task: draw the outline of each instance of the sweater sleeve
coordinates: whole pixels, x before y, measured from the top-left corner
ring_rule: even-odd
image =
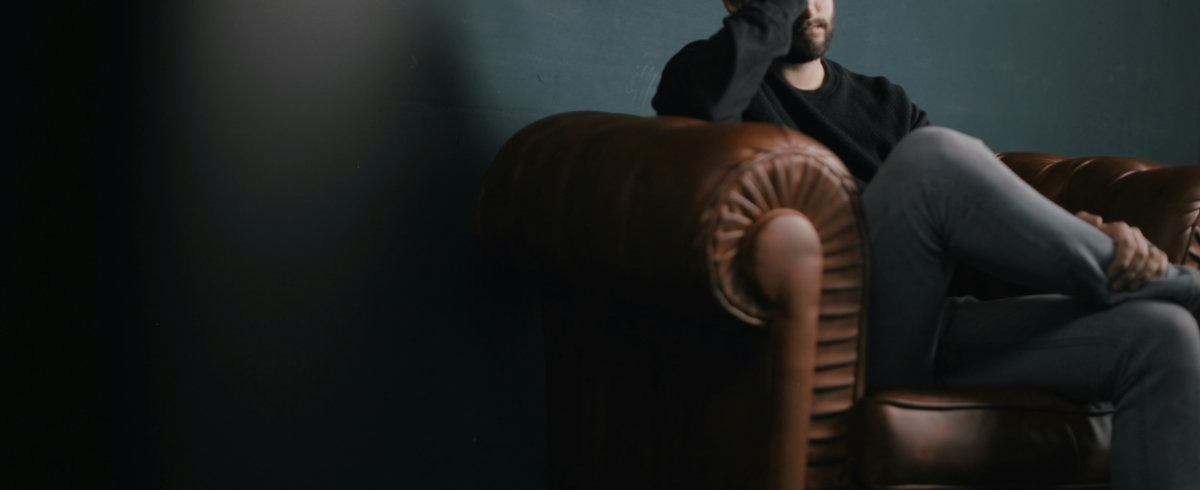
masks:
[[[905,134],[919,128],[931,125],[926,112],[914,103],[908,95],[906,90],[902,86],[887,82],[895,96],[890,100],[895,100],[894,108],[897,112],[897,116],[903,118],[896,121],[897,128],[902,129]],[[886,78],[881,78],[881,80],[886,80]]]
[[[807,0],[757,0],[744,6],[724,20],[722,29],[708,39],[687,45],[669,61],[663,71],[652,105],[658,114],[693,117],[718,122],[738,122],[762,82],[773,61],[787,53],[791,44],[793,24],[807,8]]]
[[[915,104],[910,102],[911,110],[910,108],[911,120],[909,131],[911,131],[923,127],[931,125],[926,112]]]

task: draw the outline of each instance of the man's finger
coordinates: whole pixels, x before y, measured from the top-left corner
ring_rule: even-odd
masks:
[[[1151,271],[1147,270],[1153,265],[1151,261],[1153,248],[1137,227],[1128,227],[1128,237],[1133,253],[1128,265],[1120,274],[1118,279],[1114,282],[1117,290],[1131,291],[1139,289],[1145,281],[1145,276]]]
[[[1104,231],[1114,240],[1116,249],[1112,260],[1106,272],[1107,277],[1112,282],[1115,290],[1119,278],[1124,271],[1128,268],[1136,251],[1136,244],[1131,238],[1128,225],[1122,222],[1108,223],[1102,227],[1102,231]]]
[[[1165,252],[1157,248],[1154,248],[1153,252],[1155,256],[1154,260],[1155,268],[1149,279],[1152,280],[1162,279],[1166,274],[1170,266],[1170,261]]]
[[[1136,288],[1139,289],[1149,282],[1163,278],[1166,274],[1170,266],[1170,262],[1165,252],[1149,243],[1150,252],[1149,265],[1144,275],[1144,281]]]
[[[1080,211],[1075,214],[1075,216],[1091,225],[1095,227],[1099,227],[1103,223],[1101,218],[1099,216],[1089,213],[1085,211]]]
[[[1156,250],[1143,236],[1140,241],[1144,250],[1144,256],[1140,254],[1130,272],[1130,278],[1127,288],[1130,291],[1136,291],[1141,289],[1150,280],[1156,278],[1156,271],[1159,264],[1157,255],[1155,254]]]

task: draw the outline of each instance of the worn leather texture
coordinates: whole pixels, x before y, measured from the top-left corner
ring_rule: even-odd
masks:
[[[1200,257],[1200,244],[1197,239],[1197,223],[1200,217],[1200,166],[1169,166],[1159,163],[1123,157],[1100,157],[1070,158],[1044,153],[1013,152],[999,154],[1000,158],[1038,191],[1071,212],[1086,211],[1102,216],[1107,221],[1124,221],[1141,229],[1142,233],[1166,253],[1172,262],[1196,266]]]
[[[1000,488],[1008,489],[1045,488],[1095,489],[1108,488],[1109,444],[1111,433],[1111,407],[1073,403],[1055,396],[1024,389],[985,387],[936,388],[917,388],[887,391],[873,395],[862,404],[863,420],[861,431],[863,454],[859,471],[869,489],[955,489]]]
[[[1197,226],[1200,221],[1200,166],[1168,166],[1160,163],[1124,157],[1093,157],[1071,158],[1053,154],[1029,152],[1000,153],[999,158],[1040,193],[1071,212],[1085,211],[1102,216],[1107,221],[1123,221],[1139,228],[1147,238],[1166,253],[1171,261],[1196,267],[1200,265],[1200,243]],[[965,265],[957,270],[951,292],[955,295],[972,295],[982,299],[989,299],[1039,293],[1043,292],[1004,282]]]
[[[531,281],[540,290],[540,318],[546,341],[550,483],[552,488],[892,488],[1106,488],[1108,412],[1024,389],[922,388],[862,396],[866,250],[861,211],[853,181],[834,155],[812,139],[784,128],[762,124],[711,124],[693,119],[581,112],[550,116],[527,126],[506,142],[486,174],[476,206],[476,227],[487,257],[515,281]],[[1175,167],[1125,158],[1071,158],[1039,153],[1005,153],[1000,158],[1043,194],[1071,211],[1084,210],[1136,225],[1176,262],[1198,263],[1196,223],[1200,207],[1200,167]],[[815,234],[796,245],[790,293],[772,301],[755,272],[756,233],[779,213],[798,213]],[[1006,291],[978,277],[959,283],[968,289]]]
[[[477,204],[477,229],[489,257],[510,265],[513,274],[542,284],[547,353],[551,480],[555,488],[804,488],[839,487],[849,482],[850,430],[853,403],[860,391],[862,309],[865,281],[865,254],[856,185],[834,154],[803,134],[766,124],[710,124],[695,120],[586,112],[556,115],[531,124],[508,141],[488,169]],[[754,283],[749,234],[777,209],[792,209],[805,217],[820,238],[808,248],[819,266],[792,296],[775,304],[766,299]],[[797,437],[778,441],[777,433],[797,433]]]
[[[650,118],[594,112],[577,112],[548,117],[524,128],[504,145],[487,171],[477,203],[476,225],[487,252],[518,270],[538,274],[538,279],[568,284],[603,282],[629,298],[653,298],[652,302],[677,301],[689,306],[710,305],[715,298],[720,308],[751,324],[763,325],[769,309],[746,284],[737,266],[738,241],[757,216],[786,202],[812,218],[823,236],[835,241],[830,260],[851,270],[863,255],[855,246],[861,240],[853,226],[856,214],[830,211],[851,206],[853,182],[836,157],[807,136],[769,124],[715,125],[692,119],[667,117]],[[805,178],[819,173],[821,179]]]
[[[1062,488],[1108,488],[1108,437],[1111,430],[1111,411],[1029,390],[1015,389],[914,388],[875,395],[864,401],[858,474],[864,487],[873,489]],[[1106,221],[1124,221],[1138,228],[1175,263],[1198,264],[1197,221],[1200,216],[1200,167],[1172,167],[1159,163],[1120,157],[1071,158],[1047,153],[1014,152],[999,154],[1000,159],[1040,193],[1071,212],[1086,211],[1102,216]],[[1041,292],[1010,284],[962,265],[955,278],[954,293],[993,298]]]

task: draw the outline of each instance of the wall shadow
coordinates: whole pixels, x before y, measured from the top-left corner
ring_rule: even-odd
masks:
[[[115,436],[95,437],[113,461],[101,464],[115,485],[123,488],[256,487],[540,488],[544,486],[544,414],[540,336],[520,295],[483,281],[471,217],[481,172],[496,149],[479,134],[487,116],[472,98],[465,66],[473,61],[445,7],[360,1],[299,5],[281,2],[234,2],[141,7],[138,46],[153,46],[137,56],[130,122],[135,129],[116,190],[129,196],[120,207],[123,298],[105,320],[119,325],[121,342],[99,357],[120,359],[96,386],[121,386],[113,399],[102,403],[113,417],[94,426]]]

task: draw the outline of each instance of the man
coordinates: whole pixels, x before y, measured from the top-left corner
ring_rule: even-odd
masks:
[[[1114,403],[1113,474],[1114,488],[1200,489],[1200,335],[1193,312],[1200,308],[1200,271],[1172,264],[1134,228],[1084,213],[1074,217],[1040,195],[1014,175],[978,140],[954,131],[930,126],[926,114],[909,100],[903,89],[882,78],[859,75],[823,57],[834,32],[834,0],[724,0],[730,15],[713,37],[687,45],[667,63],[653,105],[660,114],[690,116],[718,122],[759,121],[787,125],[815,138],[839,155],[861,186],[871,252],[868,389],[935,383],[1017,385],[1045,389],[1079,400]],[[943,297],[958,260],[1026,286],[1062,294],[983,302]],[[964,353],[957,362],[935,361],[939,352]]]

